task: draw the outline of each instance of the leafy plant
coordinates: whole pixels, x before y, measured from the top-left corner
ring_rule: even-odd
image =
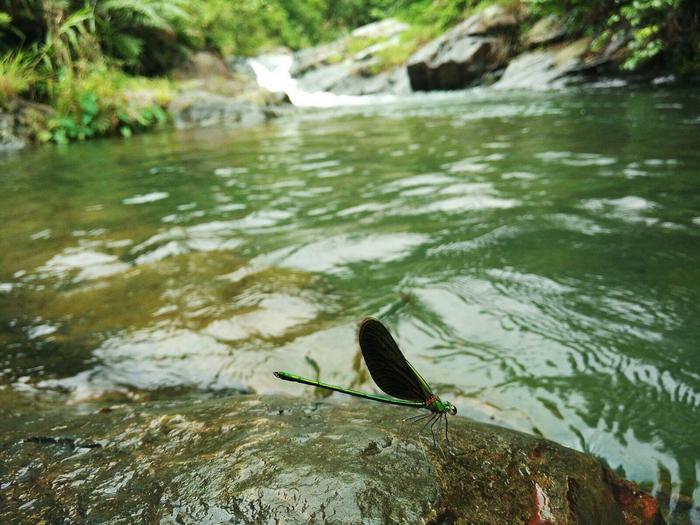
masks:
[[[4,28],[10,25],[10,23],[12,19],[10,15],[6,13],[2,12],[0,12],[0,31]]]
[[[51,103],[56,109],[56,115],[49,120],[47,128],[37,134],[40,141],[51,141],[62,144],[77,140],[84,140],[91,137],[119,133],[124,136],[130,136],[135,132],[167,123],[167,112],[155,102],[136,103],[128,100],[125,88],[134,81],[118,71],[102,66],[91,72],[78,76],[70,70],[63,70],[57,81],[52,87]]]
[[[0,106],[4,105],[11,99],[31,89],[35,83],[39,80],[39,74],[35,71],[36,59],[32,54],[20,51],[7,54],[0,59]]]
[[[130,69],[135,71],[149,68],[166,68],[171,65],[165,55],[178,55],[177,36],[179,29],[188,19],[185,0],[107,0],[95,3],[94,14],[95,31],[100,41],[103,52],[109,56],[121,61]]]
[[[43,44],[39,48],[39,53],[47,67],[54,70],[67,67],[73,67],[77,60],[87,61],[99,58],[99,46],[92,30],[94,24],[93,9],[87,4],[75,11],[70,12],[68,2],[58,1],[44,1],[42,11],[47,29]]]
[[[700,45],[698,34],[700,30],[700,4],[695,0],[526,0],[528,6],[535,15],[554,13],[567,16],[571,30],[598,35],[595,44],[600,47],[606,43],[618,38],[628,38],[627,46],[628,56],[622,66],[627,70],[638,70],[664,55],[674,63],[700,62]]]

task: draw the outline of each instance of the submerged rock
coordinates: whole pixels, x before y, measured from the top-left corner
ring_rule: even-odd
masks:
[[[0,488],[0,522],[27,523],[312,523],[470,523],[645,524],[662,523],[655,499],[614,474],[594,458],[536,437],[454,416],[450,421],[451,448],[433,446],[431,439],[417,439],[418,427],[399,424],[406,410],[352,400],[340,403],[307,401],[278,397],[243,396],[224,399],[117,406],[85,415],[56,410],[39,415],[36,411],[3,415],[5,432],[0,438],[1,483]]]
[[[512,53],[517,22],[516,15],[499,5],[493,5],[475,14],[417,51],[408,61],[407,68],[412,89],[418,91],[453,89],[463,88],[478,80],[486,73],[496,70],[505,66]]]

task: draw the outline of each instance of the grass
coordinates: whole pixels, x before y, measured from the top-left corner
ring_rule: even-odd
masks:
[[[440,34],[442,29],[437,25],[414,24],[400,34],[397,42],[377,50],[373,55],[373,59],[367,68],[366,73],[373,75],[388,71],[405,64],[409,57],[421,47]],[[344,51],[338,55],[342,58],[353,56],[375,44],[382,42],[383,38],[350,37],[345,45]]]
[[[18,51],[6,55],[0,59],[0,106],[4,107],[12,100],[18,96],[30,90],[40,78],[35,69],[35,61],[31,55]]]
[[[399,41],[396,45],[388,46],[380,50],[376,54],[377,62],[371,69],[371,73],[375,74],[393,69],[406,63],[410,56],[423,46],[438,36],[441,32],[438,26],[412,26],[400,35]]]

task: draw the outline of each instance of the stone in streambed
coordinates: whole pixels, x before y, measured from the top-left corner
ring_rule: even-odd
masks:
[[[2,467],[0,522],[143,523],[471,523],[643,524],[660,523],[655,500],[613,474],[595,458],[532,436],[455,417],[449,423],[455,454],[444,454],[429,441],[416,439],[417,426],[399,425],[409,410],[357,401],[318,402],[279,397],[243,396],[199,402],[177,402],[143,405],[124,405],[88,415],[78,415],[66,408],[49,412],[7,416],[2,428],[13,429],[0,437],[0,463]]]

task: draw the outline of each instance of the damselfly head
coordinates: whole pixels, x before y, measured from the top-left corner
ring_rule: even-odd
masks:
[[[446,408],[447,406],[447,411],[452,415],[456,415],[457,413],[457,409],[455,406],[448,402],[445,402]]]

